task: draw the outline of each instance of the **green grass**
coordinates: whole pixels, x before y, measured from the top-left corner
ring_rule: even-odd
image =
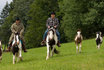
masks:
[[[100,50],[96,49],[96,44],[94,39],[90,39],[92,40],[87,40],[83,41],[82,52],[83,53],[76,54],[76,49],[75,44],[74,42],[70,43],[68,43],[62,44],[62,47],[58,48],[57,48],[60,52],[60,54],[56,55],[56,53],[53,57],[46,61],[45,59],[46,57],[46,47],[38,48],[36,48],[28,50],[28,53],[23,53],[23,61],[15,64],[14,66],[12,63],[12,53],[3,53],[3,59],[0,63],[0,70],[104,70],[104,45],[103,43]]]

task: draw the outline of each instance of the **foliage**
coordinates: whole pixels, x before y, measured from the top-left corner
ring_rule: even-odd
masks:
[[[0,16],[0,38],[1,36],[4,44],[4,41],[7,45],[7,41],[5,40],[9,40],[9,37],[11,33],[10,31],[10,27],[15,21],[15,17],[20,17],[22,23],[24,24],[25,28],[25,33],[26,47],[29,48],[39,47],[42,40],[43,35],[46,29],[46,21],[49,16],[50,18],[50,12],[55,11],[56,13],[56,17],[59,19],[60,23],[59,31],[61,35],[61,42],[68,42],[73,41],[76,34],[77,29],[81,29],[84,39],[92,38],[95,37],[95,33],[98,31],[102,31],[103,33],[104,25],[104,18],[103,14],[104,10],[104,1],[102,0],[12,0],[14,1],[9,4],[7,3],[2,11],[2,12]],[[8,35],[8,36],[5,35],[9,34]]]
[[[82,1],[78,0],[63,0],[63,5],[62,3],[58,5],[60,5],[60,8],[64,14],[63,19],[62,23],[63,21],[62,27],[64,30],[65,35],[67,39],[67,41],[71,41],[74,40],[74,37],[76,33],[77,29],[81,29],[82,31],[83,36],[84,34],[84,38],[90,38],[94,37],[96,32],[98,31],[102,31],[103,33],[104,24],[102,23],[104,23],[103,19],[104,21],[104,16],[102,15],[104,11],[103,8],[104,8],[104,4],[103,0],[97,1],[99,0],[80,0]]]

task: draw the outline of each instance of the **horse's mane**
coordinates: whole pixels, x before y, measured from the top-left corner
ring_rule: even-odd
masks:
[[[48,43],[50,46],[55,45],[55,42],[54,37],[51,41],[50,38]],[[48,32],[51,31],[52,31],[54,36],[55,32],[55,29],[54,28],[50,28],[48,31]]]

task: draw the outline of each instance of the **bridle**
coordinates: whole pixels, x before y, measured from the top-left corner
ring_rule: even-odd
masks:
[[[55,33],[56,32],[54,27],[50,27],[48,30],[47,36],[48,34],[49,36],[49,33],[51,30],[54,36]],[[50,37],[49,40],[51,40]]]

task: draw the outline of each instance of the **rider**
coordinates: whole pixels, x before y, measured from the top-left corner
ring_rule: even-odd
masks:
[[[44,34],[43,37],[43,41],[41,43],[43,46],[45,43],[48,30],[51,26],[55,28],[56,29],[56,33],[58,37],[58,43],[57,44],[59,48],[60,46],[60,34],[58,30],[59,22],[57,18],[55,16],[55,12],[51,12],[51,17],[49,17],[46,23],[47,29]]]
[[[11,29],[12,33],[10,39],[9,38],[8,48],[9,52],[10,50],[10,49],[12,45],[11,45],[13,40],[14,34],[17,34],[18,33],[23,43],[22,42],[22,47],[25,53],[26,52],[27,52],[25,47],[25,43],[23,35],[24,31],[24,26],[20,21],[19,17],[17,17],[15,22],[16,23],[12,24]]]

